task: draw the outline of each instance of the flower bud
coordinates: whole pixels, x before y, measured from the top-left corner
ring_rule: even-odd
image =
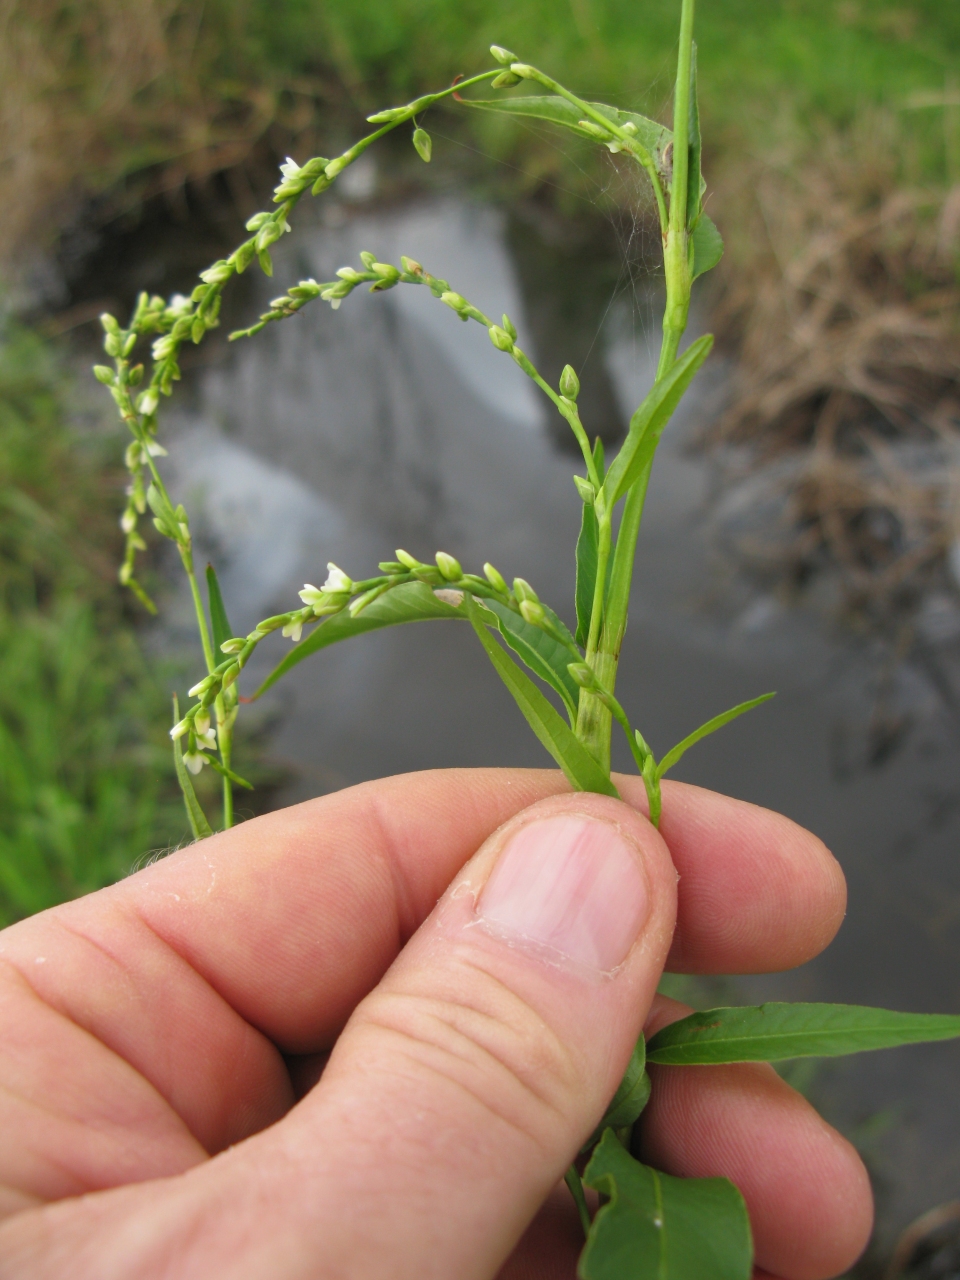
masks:
[[[336,275],[342,279],[350,283],[355,285],[363,282],[364,276],[353,268],[348,266],[344,266],[336,271]]]
[[[136,513],[132,508],[127,508],[123,513],[120,520],[120,526],[125,535],[133,532],[136,527],[137,519]]]
[[[593,505],[596,498],[596,492],[592,483],[587,479],[578,475],[574,475],[573,480],[580,496],[585,505]]]
[[[107,366],[99,365],[95,365],[93,369],[94,375],[99,382],[105,385],[109,386],[113,385],[116,379],[114,370]]]
[[[509,70],[505,70],[498,75],[492,82],[491,87],[496,89],[512,87],[521,82],[521,78]]]
[[[575,402],[580,392],[580,382],[578,377],[571,365],[567,364],[564,368],[560,378],[559,387],[562,395]]]
[[[193,697],[200,697],[210,689],[216,682],[215,677],[208,675],[198,682],[188,690],[188,696]]]
[[[514,341],[509,334],[502,328],[493,324],[488,330],[491,341],[496,348],[501,351],[508,352],[512,350],[514,345]]]
[[[596,683],[593,670],[585,663],[569,663],[567,669],[574,681],[581,687],[585,689],[591,689]]]
[[[413,134],[413,144],[417,152],[423,161],[429,163],[432,157],[432,140],[429,134],[422,127],[417,127]]]
[[[420,562],[409,553],[402,549],[397,549],[395,553],[398,561],[409,570],[413,570],[420,567]]]
[[[454,291],[445,291],[440,298],[441,302],[447,305],[460,314],[464,311],[469,304],[460,294]]]
[[[184,736],[191,727],[191,723],[189,719],[183,718],[169,730],[170,738],[175,741]]]
[[[513,580],[513,591],[518,601],[530,601],[535,603],[539,603],[539,598],[534,590],[527,581],[518,577]]]
[[[368,251],[361,251],[359,257],[368,271],[373,269],[374,264],[376,261],[376,256],[372,253]]]
[[[486,562],[483,567],[484,573],[487,579],[496,591],[506,594],[510,594],[505,580],[499,572],[490,562]]]
[[[401,263],[405,272],[412,275],[419,275],[423,274],[423,267],[419,262],[402,254],[401,259]]]
[[[295,617],[282,628],[282,637],[289,637],[295,643],[299,642],[302,634],[303,622],[299,617]]]
[[[452,556],[442,551],[438,551],[435,558],[437,566],[444,578],[450,581],[456,581],[463,577],[463,573],[462,568],[459,562]]]
[[[385,282],[389,284],[394,284],[399,280],[400,274],[399,270],[391,264],[374,262],[371,269]]]
[[[367,117],[367,121],[371,123],[389,123],[404,118],[408,110],[407,108],[395,108],[381,111]]]
[[[211,722],[209,712],[204,709],[194,717],[193,728],[195,733],[198,737],[202,737],[209,732]]]
[[[504,47],[497,45],[490,45],[490,52],[495,61],[501,65],[508,67],[513,63],[517,61],[516,55]]]
[[[502,317],[502,327],[515,342],[518,336],[516,328],[508,316],[505,313]]]
[[[144,365],[140,363],[130,369],[128,377],[128,382],[131,387],[136,387],[142,381],[144,374]]]
[[[246,642],[243,638],[235,637],[222,642],[220,649],[224,654],[231,655],[238,653],[244,648]]]
[[[221,678],[221,689],[225,690],[235,683],[240,673],[241,669],[239,663],[233,663],[223,674]]]
[[[271,218],[272,214],[268,212],[260,212],[255,214],[246,222],[245,227],[247,231],[256,232]]]
[[[520,602],[519,609],[522,616],[528,623],[537,626],[541,626],[546,620],[546,615],[542,606],[539,602],[529,599],[525,599]]]

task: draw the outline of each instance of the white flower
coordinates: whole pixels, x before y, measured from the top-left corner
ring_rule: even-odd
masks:
[[[122,531],[126,534],[131,534],[136,527],[137,518],[136,512],[128,508],[121,517],[120,524]]]
[[[168,456],[167,450],[155,440],[149,440],[146,447],[148,454],[152,457],[161,457]]]
[[[200,749],[214,751],[217,749],[217,741],[214,729],[208,729],[207,732],[196,734],[197,745]]]
[[[199,774],[204,765],[208,763],[207,757],[200,752],[188,752],[183,757],[186,766],[194,775]]]
[[[322,605],[324,602],[324,594],[320,589],[309,583],[305,583],[303,589],[298,593],[304,604],[312,607],[316,605]]]
[[[181,719],[170,731],[170,735],[171,739],[176,740],[185,735],[190,727],[190,722],[186,719]]]
[[[189,298],[182,294],[173,294],[167,309],[177,315],[188,313],[191,309],[192,304]]]
[[[280,165],[280,172],[285,179],[289,180],[297,177],[301,171],[301,167],[292,158],[288,156],[283,164]]]
[[[300,640],[302,633],[303,623],[301,619],[297,618],[287,624],[282,631],[282,636],[291,638],[295,644]]]
[[[321,590],[330,593],[350,593],[353,589],[353,582],[346,573],[339,568],[332,562],[328,562],[328,576]]]
[[[202,710],[194,717],[194,728],[195,732],[198,737],[207,734],[210,729],[211,722],[209,712]]]
[[[203,695],[215,682],[214,678],[210,676],[206,676],[200,681],[196,683],[193,687],[188,690],[188,696],[193,697],[198,697]]]

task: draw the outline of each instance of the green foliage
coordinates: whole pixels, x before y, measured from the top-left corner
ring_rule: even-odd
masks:
[[[663,777],[669,769],[673,767],[688,749],[741,715],[775,697],[775,693],[768,693],[742,703],[711,719],[687,736],[669,751],[657,765],[656,774],[658,779]]]
[[[181,791],[191,830],[195,841],[214,833],[198,800],[191,778],[184,762],[181,742],[177,738],[173,744],[173,755],[177,781]],[[179,709],[176,695],[174,695],[173,704],[175,724],[179,718]]]
[[[836,1004],[768,1003],[754,1007],[719,1008],[696,1013],[660,1030],[647,1047],[648,1061],[659,1064],[682,1065],[784,1060],[801,1057],[832,1056],[960,1037],[960,1016],[900,1013],[882,1009]]]
[[[646,1045],[642,1034],[636,1044],[623,1077],[597,1128],[583,1148],[584,1153],[589,1152],[600,1140],[605,1130],[609,1128],[627,1145],[631,1128],[647,1105],[651,1091],[651,1081],[646,1069]]]
[[[0,923],[6,923],[107,884],[126,873],[138,856],[180,838],[167,752],[161,747],[164,695],[146,667],[129,622],[124,619],[113,575],[118,531],[109,500],[111,473],[100,447],[86,447],[67,429],[63,397],[68,380],[49,350],[32,333],[8,324],[0,332]]]
[[[751,1280],[753,1251],[749,1220],[743,1198],[727,1179],[677,1179],[637,1162],[617,1140],[611,1129],[605,1132],[585,1171],[584,1182],[610,1199],[595,1216],[578,1268],[580,1280]]]

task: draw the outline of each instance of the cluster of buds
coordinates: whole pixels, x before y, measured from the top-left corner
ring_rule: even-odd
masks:
[[[186,767],[194,774],[198,774],[210,758],[204,752],[213,752],[217,750],[216,731],[212,728],[209,713],[205,710],[196,714],[190,719],[184,718],[170,730],[170,737],[175,741],[187,737],[187,744],[183,756]],[[199,687],[194,685],[194,689],[190,691],[192,696]]]

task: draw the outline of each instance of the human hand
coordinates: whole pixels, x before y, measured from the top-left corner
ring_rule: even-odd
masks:
[[[660,835],[645,821],[639,779],[617,779],[625,803],[569,791],[558,773],[453,769],[372,782],[258,819],[182,850],[111,887],[0,932],[0,1279],[5,1280],[264,1280],[405,1280],[572,1280],[582,1239],[570,1196],[558,1182],[614,1092],[641,1026],[653,1030],[684,1011],[654,995],[661,971],[740,973],[790,968],[818,953],[836,933],[846,902],[842,874],[822,843],[779,815],[682,784],[666,784]],[[761,1275],[812,1280],[842,1272],[865,1245],[872,1217],[867,1177],[854,1150],[766,1066],[660,1068],[642,1126],[645,1158],[672,1174],[732,1177],[748,1201]]]

